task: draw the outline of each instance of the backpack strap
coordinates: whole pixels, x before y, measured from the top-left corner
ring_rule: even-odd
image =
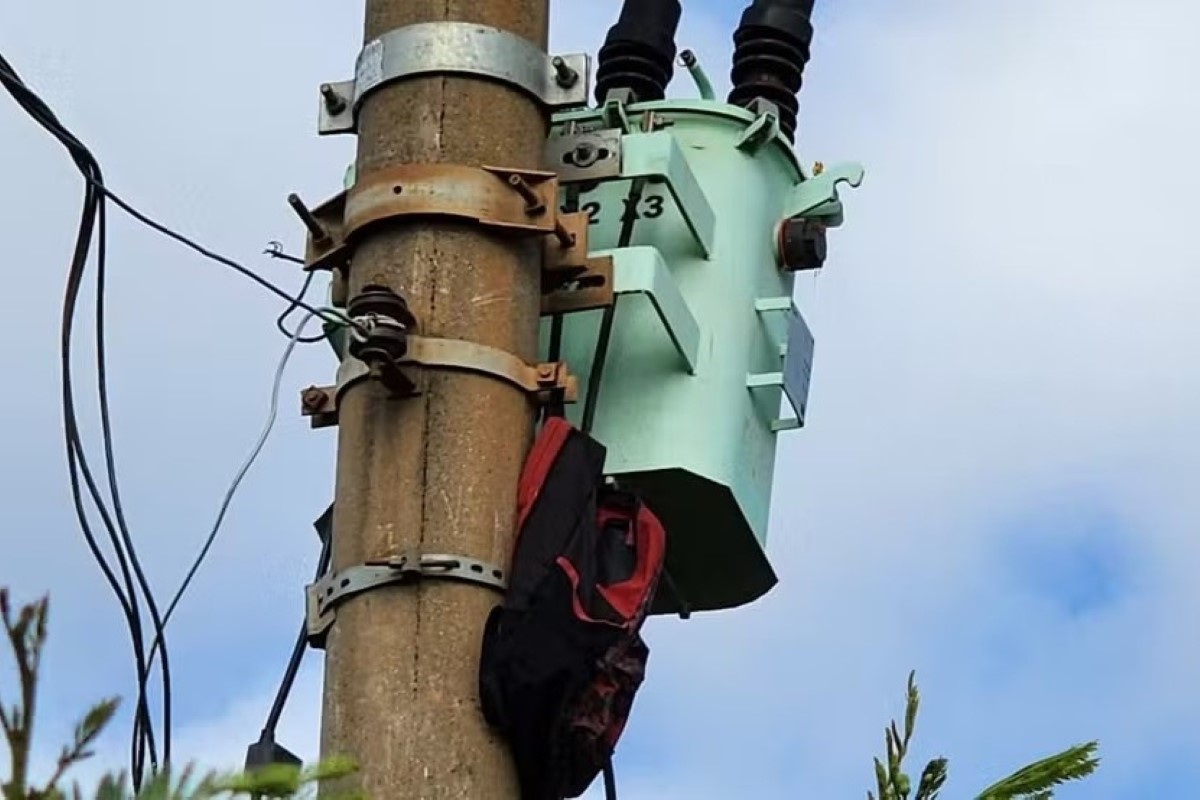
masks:
[[[558,361],[561,357],[562,341],[564,326],[564,319],[562,314],[554,314],[551,319],[551,325],[549,355],[549,361]],[[565,391],[560,388],[556,388],[550,391],[549,398],[543,409],[543,419],[548,420],[552,418],[565,418]],[[577,203],[577,186],[576,188],[576,205]]]
[[[545,403],[542,410],[542,420],[547,421],[554,418],[565,419],[565,391],[561,388],[555,388],[550,391],[549,398]]]

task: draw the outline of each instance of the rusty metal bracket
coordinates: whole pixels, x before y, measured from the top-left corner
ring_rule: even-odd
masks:
[[[505,571],[497,565],[461,555],[427,554],[409,549],[396,556],[372,561],[334,573],[330,573],[305,587],[307,633],[310,645],[318,649],[323,648],[328,631],[335,621],[337,606],[354,596],[386,585],[410,585],[425,579],[445,579],[473,583],[504,593],[507,588],[507,577]]]
[[[474,221],[484,226],[538,234],[554,233],[557,212],[556,203],[558,192],[557,174],[551,172],[492,167],[473,167],[454,164],[407,164],[379,170],[362,177],[347,193],[344,217],[344,236],[350,239],[360,230],[378,221],[412,215],[445,216]]]
[[[554,236],[545,238],[544,247],[543,269],[548,272],[578,271],[586,267],[588,260],[588,235],[589,221],[587,212],[561,213],[557,216]]]
[[[570,374],[564,361],[529,365],[515,355],[506,351],[469,341],[415,336],[410,336],[408,354],[398,363],[418,365],[429,368],[441,368],[463,370],[491,376],[505,381],[523,390],[541,402],[547,402],[556,394],[560,394],[563,402],[575,402],[577,398],[577,379]]]
[[[558,218],[559,233],[545,240],[542,279],[542,315],[567,313],[605,307],[612,304],[612,258],[588,258],[588,235],[589,221],[587,212],[561,213]]]
[[[303,390],[301,394],[301,415],[307,417],[311,417],[311,427],[315,429],[330,427],[336,425],[338,420],[337,411],[337,386],[317,386],[313,385]]]
[[[510,352],[468,341],[411,335],[407,338],[408,352],[396,363],[401,367],[407,366],[468,371],[502,380],[524,391],[540,405],[559,398],[566,403],[577,402],[579,381],[569,371],[565,362],[550,362],[531,365]],[[339,366],[336,385],[331,387],[311,386],[301,393],[301,414],[312,419],[312,427],[319,428],[337,424],[339,399],[351,386],[371,378],[370,366],[348,355]]]
[[[558,178],[555,172],[491,166],[474,167],[456,164],[405,164],[381,169],[359,178],[352,187],[311,210],[296,208],[308,231],[304,269],[342,269],[348,264],[357,234],[381,221],[410,216],[448,217],[472,222],[496,230],[528,235],[552,235],[563,249],[573,246],[572,231],[558,213]]]
[[[546,316],[571,313],[604,308],[612,305],[614,294],[614,267],[612,256],[601,256],[588,259],[581,268],[568,270],[544,270],[543,275],[541,315]]]

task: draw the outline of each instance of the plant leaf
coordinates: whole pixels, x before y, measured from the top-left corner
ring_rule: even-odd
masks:
[[[905,718],[905,729],[904,742],[906,746],[911,739],[915,728],[915,722],[917,715],[920,701],[919,692],[915,682],[915,670],[910,671],[908,679],[906,711]]]
[[[214,781],[213,786],[215,790],[235,793],[258,794],[274,797],[291,796],[300,789],[300,770],[295,766],[284,764],[271,764],[251,771],[227,776]]]
[[[880,795],[880,800],[888,800],[890,793],[888,775],[883,765],[878,758],[874,758],[874,764],[878,790]]]
[[[948,767],[948,762],[946,758],[935,758],[928,763],[922,773],[914,800],[936,800],[939,792],[947,779]]]
[[[354,773],[358,770],[358,766],[354,759],[346,757],[331,756],[305,771],[303,775],[303,782],[333,780],[344,777]]]
[[[895,744],[898,754],[898,758],[902,760],[906,754],[906,741],[901,737],[894,720],[890,724],[890,730],[892,739]]]
[[[95,739],[111,721],[119,706],[120,702],[119,698],[113,697],[101,701],[91,708],[75,728],[75,738],[76,748],[81,750]]]
[[[126,796],[125,783],[125,778],[124,774],[117,776],[109,774],[102,777],[95,796],[95,800],[125,800]]]
[[[1077,745],[1028,765],[985,789],[978,795],[977,800],[1008,800],[1029,795],[1035,796],[1064,782],[1081,779],[1093,773],[1099,764],[1097,753],[1099,742],[1093,741],[1081,745]]]

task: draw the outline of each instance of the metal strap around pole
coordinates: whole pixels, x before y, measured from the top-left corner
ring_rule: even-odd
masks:
[[[317,647],[335,620],[337,606],[354,596],[385,585],[414,583],[426,579],[447,579],[478,584],[503,593],[507,590],[507,577],[505,571],[497,565],[461,555],[407,553],[390,559],[358,565],[323,577],[306,587],[306,621],[310,643]]]

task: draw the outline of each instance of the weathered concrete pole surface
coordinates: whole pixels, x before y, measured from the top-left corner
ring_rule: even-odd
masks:
[[[321,746],[323,755],[352,755],[360,764],[358,776],[349,782],[375,800],[458,798],[512,800],[519,797],[515,772],[504,744],[488,730],[478,706],[477,671],[484,620],[500,596],[483,586],[432,580],[413,586],[387,586],[356,596],[340,607],[327,641]],[[425,394],[405,400],[389,399],[377,380],[353,386],[340,402],[333,568],[340,570],[413,547],[507,564],[513,539],[516,484],[532,435],[534,417],[529,398],[504,382],[465,373],[429,371]],[[368,284],[383,284],[403,296],[417,319],[419,334],[485,343],[535,362],[542,243],[537,237],[502,237],[466,223],[395,220],[369,232],[355,253],[349,280],[350,298]],[[359,117],[357,172],[360,181],[376,170],[404,163],[449,163],[539,169],[548,120],[536,101],[508,86],[481,78],[454,75],[411,78],[369,94]],[[401,26],[433,21],[467,21],[507,30],[546,48],[549,0],[366,0],[365,42]]]

